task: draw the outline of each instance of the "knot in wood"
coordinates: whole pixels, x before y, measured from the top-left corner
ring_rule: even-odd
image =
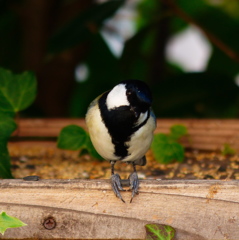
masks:
[[[45,219],[43,223],[43,225],[46,229],[51,230],[55,228],[56,226],[56,222],[54,218],[53,217],[49,217]]]

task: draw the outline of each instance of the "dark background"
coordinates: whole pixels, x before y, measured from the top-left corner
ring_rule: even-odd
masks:
[[[119,0],[98,4],[90,0],[0,0],[0,66],[16,72],[31,70],[35,72],[38,80],[38,94],[35,103],[20,115],[28,117],[84,117],[87,107],[92,100],[101,93],[109,89],[119,81],[130,78],[136,78],[147,82],[152,90],[154,98],[154,111],[158,117],[235,118],[239,116],[239,90],[234,80],[239,73],[239,20],[239,5],[238,1],[221,0],[219,4],[214,4],[212,0],[198,0],[194,1],[184,0],[142,0],[131,9],[138,15],[135,19],[137,32],[125,42],[122,56],[116,57],[112,52],[99,31],[103,29],[110,34],[116,34],[114,28],[106,25],[105,20],[114,15],[120,7],[124,5],[125,1]],[[192,25],[197,26],[211,44],[212,50],[206,69],[200,72],[185,72],[180,65],[169,62],[166,57],[165,50],[169,39],[176,34]],[[87,65],[89,72],[86,82],[77,82],[75,78],[75,68],[82,63]],[[191,50],[188,54],[194,54]]]

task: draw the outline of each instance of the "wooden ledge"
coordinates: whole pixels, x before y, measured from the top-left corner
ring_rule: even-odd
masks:
[[[228,144],[239,152],[239,120],[235,119],[157,119],[157,128],[154,133],[168,133],[173,125],[178,124],[182,124],[186,126],[188,130],[188,137],[182,138],[181,141],[184,146],[188,148],[193,149],[215,151],[220,151],[226,143]],[[60,118],[56,119],[22,119],[18,120],[18,129],[14,132],[13,136],[21,138],[42,137],[51,137],[51,138],[59,136],[61,129],[66,126],[71,124],[75,124],[80,126],[86,129],[86,125],[84,119],[69,119]]]
[[[116,198],[112,192],[109,180],[50,180],[28,181],[17,179],[13,180],[0,180],[0,209],[28,224],[26,227],[7,230],[4,236],[0,235],[0,239],[27,239],[31,238],[38,239],[145,239],[144,225],[150,223],[168,224],[175,228],[177,232],[176,239],[195,239],[238,239],[239,233],[239,181],[201,180],[141,180],[140,185],[140,192],[130,205],[131,192],[121,192],[126,204]]]

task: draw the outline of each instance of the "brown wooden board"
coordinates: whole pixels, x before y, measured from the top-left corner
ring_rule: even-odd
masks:
[[[205,119],[201,120],[197,119],[157,119],[157,128],[154,133],[167,133],[170,131],[170,127],[175,124],[182,124],[186,126],[188,130],[188,136],[183,138],[181,141],[186,148],[196,149],[200,150],[219,151],[223,148],[224,144],[228,144],[239,152],[239,120],[233,120]],[[28,138],[33,137],[57,137],[63,127],[71,124],[75,124],[81,126],[86,129],[86,127],[84,119],[22,119],[18,121],[18,129],[14,132],[13,136],[26,137]]]
[[[17,179],[15,180],[0,180],[0,209],[28,224],[24,227],[7,230],[4,236],[0,235],[0,239],[26,239],[30,238],[39,239],[145,239],[145,224],[154,223],[170,225],[176,229],[176,239],[188,240],[217,239],[238,239],[239,233],[239,181],[195,180],[140,180],[140,193],[134,198],[133,202],[129,203],[131,196],[129,191],[122,193],[125,203],[116,198],[112,192],[109,180],[50,180],[28,181]],[[50,230],[43,226],[51,227],[53,223],[54,228]],[[46,220],[51,218],[50,226]]]
[[[0,180],[0,211],[4,211],[11,215],[19,218],[29,226],[13,229],[8,229],[4,236],[0,235],[0,239],[116,239],[145,239],[145,224],[151,223],[168,224],[177,230],[176,239],[239,239],[239,205],[239,182],[235,180],[230,181],[210,180],[140,180],[140,194],[134,198],[133,203],[130,204],[130,192],[123,192],[122,196],[126,200],[125,204],[115,197],[111,189],[109,180],[43,180],[29,182],[18,179],[14,180]],[[188,136],[182,139],[183,146],[193,149],[215,151],[221,150],[226,142],[239,152],[239,120],[223,120],[211,119],[207,120],[187,119],[158,119],[156,133],[168,133],[173,124],[184,124],[188,129]],[[38,148],[56,148],[56,138],[63,127],[72,124],[79,125],[86,129],[84,119],[21,119],[9,145],[26,149],[34,146]],[[50,217],[50,226],[57,224],[51,231],[45,227]],[[48,139],[32,139],[35,137],[43,137]]]

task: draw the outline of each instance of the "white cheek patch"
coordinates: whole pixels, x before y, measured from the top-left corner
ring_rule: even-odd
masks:
[[[127,98],[126,93],[126,88],[124,84],[118,84],[120,85],[116,85],[109,93],[107,97],[106,102],[107,107],[109,110],[112,109],[122,106],[129,106],[130,104]]]

